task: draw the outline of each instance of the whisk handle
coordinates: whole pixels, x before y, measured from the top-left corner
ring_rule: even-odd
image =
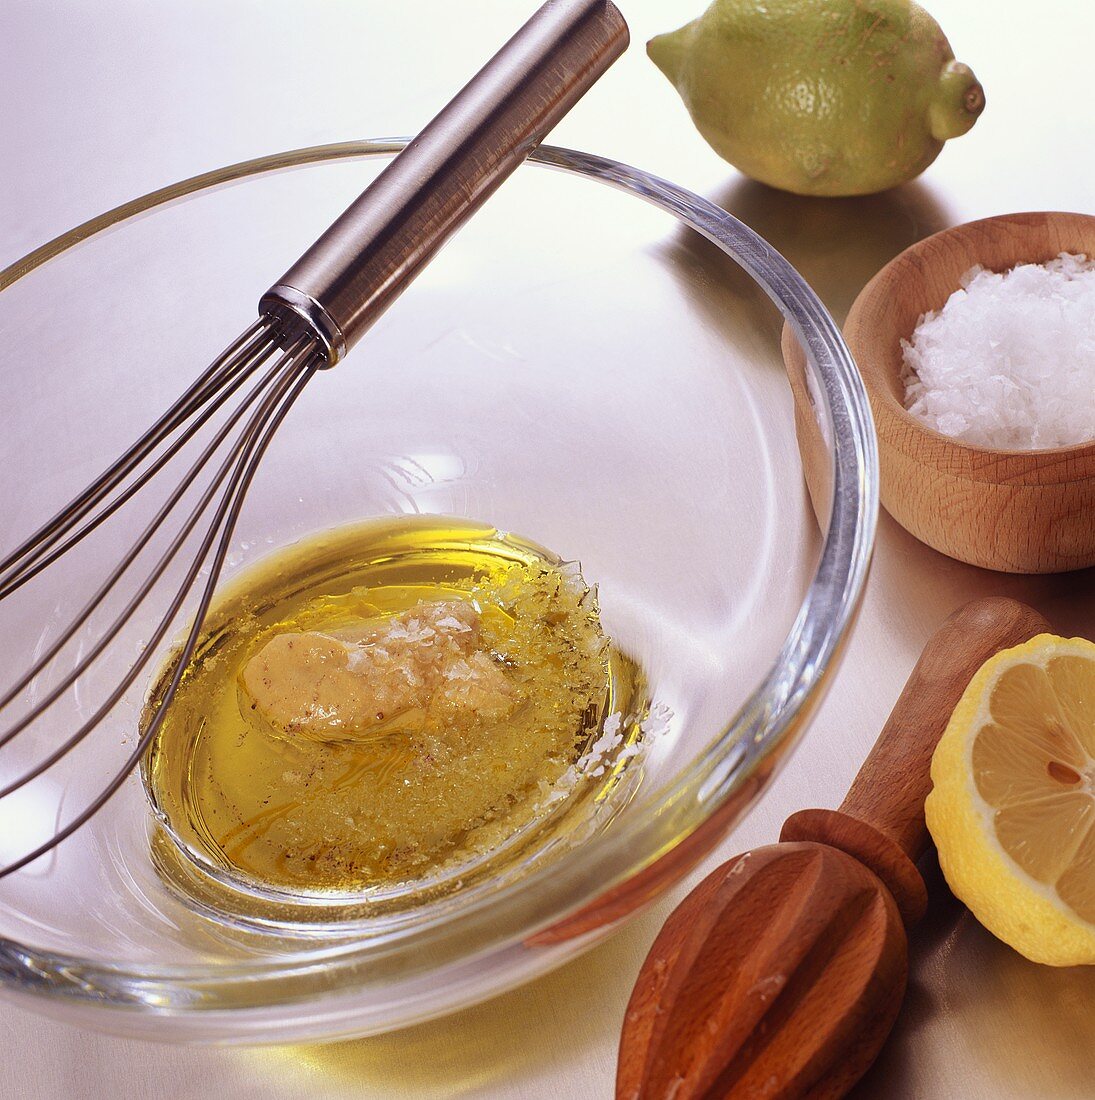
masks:
[[[460,225],[492,194],[619,56],[629,43],[626,21],[610,0],[548,0],[260,300],[260,313],[273,315],[290,338],[306,330],[319,338],[330,365],[339,360],[402,291]]]

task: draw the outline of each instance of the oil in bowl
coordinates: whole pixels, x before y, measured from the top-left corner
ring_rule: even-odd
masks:
[[[436,516],[369,521],[309,539],[271,555],[234,579],[210,611],[200,641],[143,764],[143,781],[159,824],[152,848],[161,875],[200,905],[255,920],[309,920],[388,913],[473,886],[518,875],[545,854],[605,824],[635,785],[629,778],[649,706],[642,671],[603,634],[596,595],[575,567],[531,542],[481,525]],[[153,689],[143,718],[145,729],[157,712],[168,680],[165,674]]]

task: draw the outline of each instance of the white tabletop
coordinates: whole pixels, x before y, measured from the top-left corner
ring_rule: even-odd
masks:
[[[103,209],[204,169],[295,146],[415,131],[536,6],[535,0],[297,0],[198,0],[172,5],[136,0],[5,0],[0,10],[0,185],[0,266]],[[949,146],[920,182],[865,201],[797,200],[748,183],[716,157],[693,131],[674,92],[643,55],[642,41],[693,18],[703,0],[620,0],[637,45],[552,137],[555,141],[631,161],[715,198],[771,239],[802,271],[840,318],[865,280],[899,249],[933,230],[977,216],[1036,208],[1088,211],[1095,205],[1095,147],[1089,76],[1095,9],[1087,0],[934,0],[958,57],[971,64],[986,87],[989,108],[972,133]],[[456,1016],[393,1035],[328,1046],[239,1049],[155,1046],[84,1032],[7,1007],[0,1008],[0,1096],[7,1098],[264,1098],[587,1098],[611,1096],[622,1012],[640,961],[672,903],[668,899],[589,955],[540,981]],[[952,900],[936,872],[928,875],[933,909],[912,938],[913,974],[904,1010],[885,1052],[854,1095],[866,1098],[1078,1098],[1092,1095],[1089,1068],[1095,1044],[1095,970],[1052,970],[1032,965],[992,939]],[[777,837],[782,819],[799,807],[835,805],[878,732],[926,637],[953,608],[978,594],[1009,594],[1031,601],[1062,632],[1095,634],[1092,572],[1042,579],[1007,578],[956,564],[921,546],[884,516],[864,610],[828,700],[783,775],[708,864]]]

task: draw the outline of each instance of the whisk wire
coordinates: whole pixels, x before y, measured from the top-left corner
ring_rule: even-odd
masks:
[[[206,396],[194,402],[188,416],[193,418],[182,433],[134,480],[106,504],[82,526],[57,545],[66,532],[60,531],[20,563],[9,579],[0,580],[0,601],[24,585],[66,554],[146,486],[159,471],[163,469],[232,396],[276,350],[276,344],[268,340],[249,359],[236,367],[234,373],[226,371],[223,383],[210,402]]]
[[[31,567],[132,472],[147,455],[218,392],[228,376],[251,360],[253,353],[271,348],[269,333],[271,325],[269,319],[261,318],[225,350],[169,409],[123,454],[50,520],[0,562],[0,600],[40,571]],[[93,523],[84,529],[80,538],[89,533],[99,523]],[[72,546],[78,539],[66,544],[66,550]],[[107,517],[107,511],[98,522]]]
[[[117,792],[157,734],[184,673],[192,657],[224,563],[244,500],[262,458],[284,417],[322,361],[310,339],[304,339],[278,359],[281,372],[246,427],[228,462],[235,463],[227,486],[200,547],[178,591],[168,623],[182,605],[212,548],[209,571],[186,639],[173,659],[171,678],[158,701],[155,715],[128,758],[92,802],[39,846],[10,863],[0,867],[0,879],[15,872],[47,853],[84,825]],[[101,709],[63,748],[52,754],[52,764],[68,753],[121,698],[136,675],[152,656],[156,642],[145,646],[135,670],[126,684],[119,684]],[[21,782],[0,790],[0,799],[21,786]],[[38,764],[33,771],[38,776],[51,764]]]
[[[226,437],[262,393],[292,362],[293,357],[305,349],[302,341],[285,354],[244,399],[199,456],[142,534],[130,548],[101,587],[56,640],[12,688],[0,698],[0,711],[7,707],[56,657],[91,616],[133,563],[173,510],[190,485],[223,443]],[[12,727],[0,734],[0,749],[24,730],[59,699],[87,670],[110,644],[143,601],[182,547],[223,481],[236,457],[238,449],[226,458],[177,535],[121,613],[66,676]],[[157,644],[174,614],[173,609],[161,623],[161,629],[148,644]],[[92,720],[97,722],[103,715],[103,711]],[[0,790],[1,798],[7,790]]]
[[[17,764],[30,770],[16,778],[2,771],[0,801],[45,772],[75,748],[119,705],[183,611],[197,605],[183,644],[173,647],[136,744],[120,768],[65,825],[58,820],[49,838],[0,869],[0,879],[32,863],[81,828],[122,786],[160,730],[197,647],[248,489],[276,430],[314,372],[341,360],[464,221],[491,195],[627,46],[627,26],[610,0],[559,0],[545,5],[259,300],[260,317],[218,357],[148,430],[56,515],[0,560],[0,601],[51,567],[130,502],[191,442],[200,455],[163,503],[148,502],[153,519],[85,605],[65,622],[13,688],[0,696],[0,713],[29,694],[27,709],[0,736],[1,751],[68,693],[83,711],[80,680],[112,645],[120,651],[154,591],[170,606],[135,656],[117,656],[127,674],[101,688],[87,708],[96,712],[42,760]],[[75,667],[65,674],[55,662],[70,646]],[[59,676],[36,698],[37,678],[44,673]],[[146,576],[136,576],[136,562],[156,558]],[[213,439],[207,446],[194,438],[203,427]]]

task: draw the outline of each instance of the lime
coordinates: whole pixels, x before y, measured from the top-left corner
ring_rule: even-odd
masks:
[[[700,18],[674,32],[656,37],[648,43],[648,54],[679,91],[699,131],[716,152],[747,175],[775,187],[802,194],[832,196],[866,194],[887,189],[919,174],[936,158],[946,140],[968,132],[985,105],[984,92],[969,68],[955,60],[946,36],[928,12],[908,0],[716,0]]]

